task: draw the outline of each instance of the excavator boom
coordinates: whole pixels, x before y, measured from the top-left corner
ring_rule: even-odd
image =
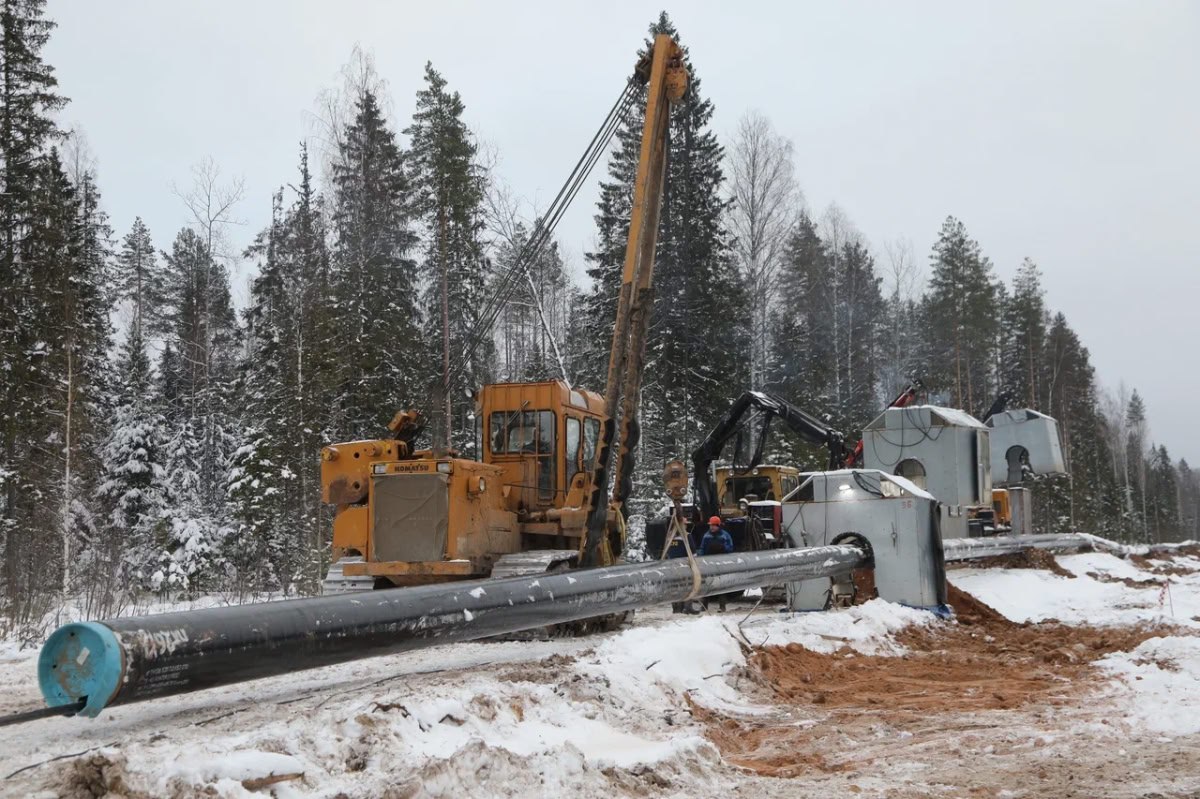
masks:
[[[644,367],[645,347],[651,309],[654,262],[665,173],[671,104],[681,99],[688,83],[682,50],[668,34],[656,35],[652,49],[639,63],[636,74],[647,86],[645,119],[635,183],[627,246],[604,393],[606,420],[594,465],[583,565],[602,565],[618,555],[607,542],[609,469],[615,442],[618,451],[610,510],[619,515],[631,489],[635,450],[639,439],[638,405]],[[616,435],[618,418],[620,422],[619,439]]]

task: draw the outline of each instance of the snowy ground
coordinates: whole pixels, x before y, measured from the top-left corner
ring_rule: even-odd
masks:
[[[606,795],[615,796],[1120,796],[1200,796],[1200,637],[1200,561],[1191,555],[1131,563],[1102,553],[1059,557],[1070,577],[1038,569],[952,569],[950,581],[1020,624],[971,617],[953,623],[878,600],[845,611],[791,615],[735,604],[727,614],[679,618],[660,608],[641,613],[632,627],[615,634],[541,642],[472,643],[352,663],[105,711],[98,719],[51,719],[0,730],[0,794],[16,796],[289,796],[356,797]],[[34,676],[36,651],[0,644],[0,715],[39,705]]]

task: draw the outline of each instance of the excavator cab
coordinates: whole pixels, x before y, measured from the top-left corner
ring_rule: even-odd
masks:
[[[731,467],[719,467],[715,470],[720,499],[720,516],[726,517],[738,514],[743,500],[762,500],[779,501],[799,485],[799,468],[775,465],[761,465],[748,470],[737,470]]]

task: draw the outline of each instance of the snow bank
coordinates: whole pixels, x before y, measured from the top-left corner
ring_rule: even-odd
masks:
[[[1058,562],[1076,577],[1066,577],[1035,569],[955,569],[947,574],[951,583],[994,608],[1011,620],[1021,622],[1054,619],[1070,624],[1091,624],[1105,626],[1165,622],[1200,629],[1200,623],[1192,618],[1200,615],[1200,573],[1164,576],[1139,568],[1131,562],[1107,553],[1093,552],[1058,556]],[[1164,592],[1163,587],[1169,579],[1169,589]]]
[[[1191,735],[1200,731],[1200,638],[1171,636],[1148,639],[1131,652],[1110,654],[1097,663],[1130,691],[1125,720],[1136,729],[1171,736]]]
[[[931,625],[938,620],[934,614],[878,599],[843,610],[781,615],[773,619],[757,621],[744,625],[743,630],[754,645],[770,644],[781,645],[796,643],[816,652],[831,653],[846,647],[863,654],[876,655],[901,655],[906,650],[894,640],[894,634],[907,627]]]

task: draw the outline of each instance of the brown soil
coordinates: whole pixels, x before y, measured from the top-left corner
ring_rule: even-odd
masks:
[[[865,602],[878,597],[878,593],[874,577],[874,568],[860,568],[854,570],[851,574],[855,587],[855,604],[861,604]]]
[[[909,652],[900,656],[867,656],[844,650],[831,654],[815,653],[796,644],[763,647],[750,654],[746,676],[768,693],[772,703],[803,715],[821,714],[820,724],[846,729],[865,724],[913,733],[927,731],[934,716],[947,732],[1004,724],[1002,719],[985,720],[989,714],[1012,712],[1026,707],[1051,708],[1077,704],[1087,689],[1093,661],[1112,652],[1130,650],[1148,638],[1178,632],[1160,627],[1116,628],[1075,627],[1052,622],[1017,624],[960,590],[950,587],[950,600],[958,621],[904,631],[896,638]],[[765,776],[795,776],[802,773],[830,773],[844,768],[845,762],[815,749],[814,729],[796,724],[792,713],[767,721],[757,717],[739,718],[696,707],[693,713],[707,724],[707,735],[728,761]]]
[[[1020,569],[1036,569],[1047,570],[1057,575],[1074,579],[1074,574],[1061,566],[1052,553],[1046,550],[1034,549],[1029,549],[1008,554],[991,556],[947,565],[951,568],[997,568]]]
[[[1127,577],[1120,577],[1102,572],[1088,571],[1087,576],[1100,582],[1111,583],[1120,583],[1132,588],[1154,588],[1163,586],[1164,578],[1156,578],[1150,577],[1142,579],[1138,579]]]
[[[1138,567],[1152,574],[1167,576],[1178,576],[1194,574],[1196,570],[1186,565],[1178,565],[1174,563],[1175,555],[1171,553],[1159,553],[1150,558],[1139,555],[1129,555],[1129,561]],[[1189,547],[1187,552],[1180,552],[1188,555],[1193,548]],[[1193,557],[1199,555],[1193,553]]]

